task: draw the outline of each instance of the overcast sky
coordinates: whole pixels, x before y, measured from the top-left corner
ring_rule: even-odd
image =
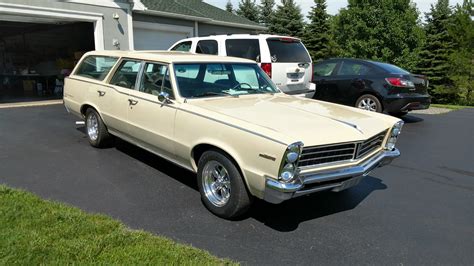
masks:
[[[327,0],[328,9],[328,13],[333,14],[333,15],[337,13],[339,9],[345,7],[347,4],[347,0]],[[430,5],[435,3],[437,0],[414,0],[418,8],[422,13],[422,18],[424,18],[424,13],[430,11]],[[295,0],[300,6],[305,15],[306,15],[310,8],[314,4],[314,0]],[[227,2],[227,0],[204,0],[206,2],[224,9]],[[450,3],[451,5],[455,5],[458,3],[462,3],[462,0],[451,0]],[[235,9],[238,7],[239,0],[232,0]],[[279,3],[278,0],[275,2]],[[256,2],[260,2],[259,0]]]

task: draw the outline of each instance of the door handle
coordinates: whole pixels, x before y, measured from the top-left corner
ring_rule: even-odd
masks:
[[[130,103],[128,104],[133,106],[137,104],[139,102],[137,101],[132,99],[128,99],[129,102]]]
[[[104,96],[106,93],[107,92],[99,90],[97,91],[99,95],[99,97],[100,97]]]

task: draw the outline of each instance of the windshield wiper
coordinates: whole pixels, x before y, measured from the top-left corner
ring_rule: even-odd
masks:
[[[225,96],[238,97],[238,95],[233,95],[229,93],[225,92],[207,92],[193,96],[193,98],[197,98],[211,96]]]

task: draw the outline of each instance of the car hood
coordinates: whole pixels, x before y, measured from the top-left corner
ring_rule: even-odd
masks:
[[[365,140],[393,126],[399,120],[392,117],[331,103],[281,94],[262,94],[258,95],[248,95],[237,97],[225,97],[191,100],[188,103],[194,106],[216,114],[213,118],[221,120],[229,124],[236,124],[240,127],[246,126],[246,129],[258,130],[260,134],[264,134],[288,144],[298,141],[302,141],[307,146]]]

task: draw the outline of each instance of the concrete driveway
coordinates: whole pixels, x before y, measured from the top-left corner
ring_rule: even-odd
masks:
[[[74,125],[75,118],[67,114],[62,106],[0,109],[0,183],[29,190],[43,197],[69,203],[90,212],[100,212],[119,219],[134,229],[142,229],[208,250],[217,256],[226,257],[248,264],[263,265],[308,264],[473,264],[474,258],[474,108],[440,115],[424,115],[408,116],[399,144],[402,156],[390,166],[376,170],[358,186],[341,193],[323,193],[296,199],[280,205],[273,205],[258,201],[248,216],[239,221],[225,221],[210,214],[202,205],[193,174],[129,144],[118,140],[116,147],[102,150],[90,147],[83,132]]]

